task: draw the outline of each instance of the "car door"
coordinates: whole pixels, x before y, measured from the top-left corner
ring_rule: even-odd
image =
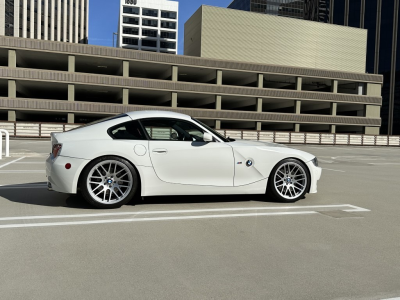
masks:
[[[203,142],[203,136],[204,130],[199,127],[195,124],[189,121],[179,119],[161,118],[141,119],[142,124],[150,138],[149,147],[151,161],[156,174],[162,181],[170,183],[194,185],[215,186],[233,186],[234,170],[234,160],[232,147],[225,143],[219,142]]]

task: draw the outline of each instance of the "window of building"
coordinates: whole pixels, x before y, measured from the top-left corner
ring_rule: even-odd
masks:
[[[123,37],[123,44],[134,45],[138,45],[138,39],[132,38]]]
[[[134,120],[136,121],[132,121],[121,124],[119,124],[113,127],[108,130],[108,134],[114,139],[127,140],[147,140],[147,138],[140,125],[138,121]]]
[[[175,19],[177,18],[177,13],[175,12],[165,11],[161,11],[161,16],[162,18]]]
[[[142,42],[142,46],[149,47],[157,47],[157,41],[153,40],[149,40],[143,39]]]
[[[134,27],[123,27],[123,34],[135,35],[139,35],[139,29]]]
[[[146,16],[157,17],[158,17],[158,10],[154,9],[150,9],[144,8],[142,10],[142,15]]]
[[[161,31],[161,38],[176,39],[176,32]]]
[[[167,42],[163,41],[160,43],[160,47],[162,48],[175,49],[176,47],[176,43],[174,42]]]
[[[142,19],[142,25],[145,26],[154,27],[158,27],[158,20],[148,19]]]
[[[143,29],[142,30],[142,35],[144,36],[153,37],[157,37],[158,33],[158,31],[157,30]]]
[[[126,14],[130,14],[139,15],[140,9],[137,7],[125,7],[124,5],[123,9],[123,13]]]
[[[139,20],[138,18],[124,17],[123,18],[123,23],[126,24],[139,25]]]
[[[164,28],[176,29],[176,22],[162,21],[161,22],[161,27]]]

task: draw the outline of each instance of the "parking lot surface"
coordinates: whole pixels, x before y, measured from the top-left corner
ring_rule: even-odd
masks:
[[[11,140],[11,157],[0,160],[0,299],[256,299],[383,299],[400,297],[400,188],[399,183],[400,149],[379,147],[290,146],[315,154],[319,159],[323,171],[317,194],[307,195],[305,199],[292,204],[273,203],[264,196],[200,196],[154,197],[114,210],[96,210],[89,206],[78,196],[46,191],[44,161],[50,151],[50,141]]]

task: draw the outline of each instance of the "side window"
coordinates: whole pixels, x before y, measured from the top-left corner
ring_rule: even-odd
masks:
[[[176,119],[158,118],[160,119],[150,119],[140,120],[147,133],[152,140],[158,140],[181,141],[198,141],[202,142],[203,141],[203,130],[202,130],[194,124],[190,122]]]
[[[124,123],[116,125],[117,126],[112,127],[108,130],[108,134],[114,139],[125,140],[147,140],[147,139],[138,121],[131,121]]]

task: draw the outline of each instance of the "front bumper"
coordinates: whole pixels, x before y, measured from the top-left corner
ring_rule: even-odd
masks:
[[[310,189],[309,193],[317,193],[317,181],[321,178],[322,170],[320,167],[315,166],[313,162],[311,161],[307,163],[307,165],[310,171],[311,178],[311,182]]]
[[[89,161],[89,160],[74,158],[59,156],[54,160],[50,155],[46,161],[46,174],[48,181],[48,189],[63,193],[75,194],[77,191],[77,187],[79,176],[83,169]],[[71,169],[66,169],[65,166],[67,163],[71,164]]]

